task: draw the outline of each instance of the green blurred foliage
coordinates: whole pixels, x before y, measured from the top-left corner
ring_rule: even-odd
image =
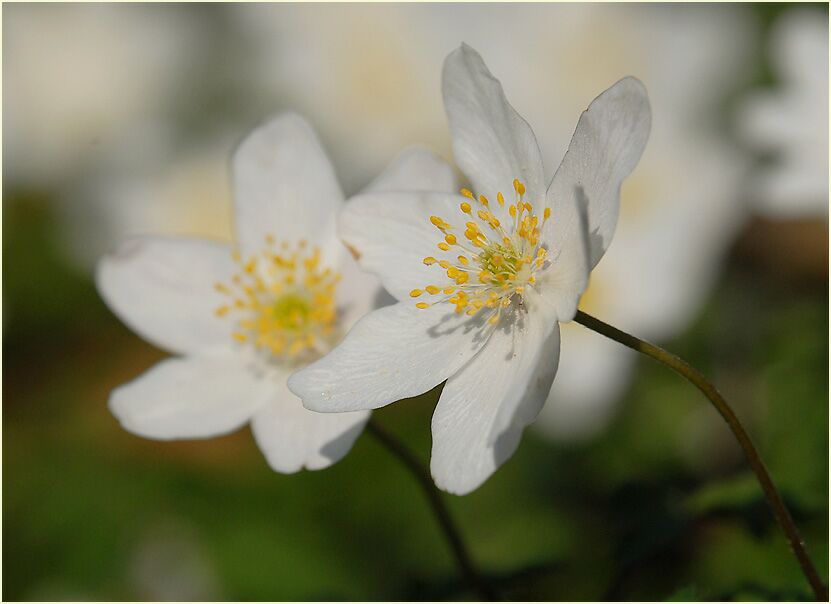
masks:
[[[97,300],[92,284],[63,263],[53,241],[55,227],[47,205],[9,194],[5,202],[7,224],[4,240],[5,331],[4,346],[4,597],[12,599],[57,598],[128,599],[160,597],[136,577],[135,565],[147,536],[171,526],[185,534],[216,580],[209,597],[237,599],[463,599],[472,597],[462,582],[416,482],[367,434],[344,461],[327,470],[284,476],[269,471],[247,431],[208,441],[170,443],[147,441],[123,432],[105,408],[108,390],[136,375],[163,356],[122,327]],[[465,498],[445,497],[476,559],[503,596],[514,599],[808,599],[806,584],[725,426],[692,387],[661,366],[642,359],[637,378],[612,426],[599,437],[581,445],[551,445],[529,431],[515,457],[479,490]],[[746,421],[821,568],[827,568],[828,506],[828,282],[794,283],[734,253],[713,299],[685,336],[666,344],[714,378]],[[429,450],[429,419],[437,392],[376,412],[377,419],[402,438],[426,463]]]

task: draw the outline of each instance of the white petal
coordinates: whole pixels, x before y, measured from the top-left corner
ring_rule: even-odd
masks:
[[[632,373],[638,355],[624,346],[590,331],[574,322],[561,326],[562,351],[558,376],[552,387],[545,405],[534,427],[549,437],[564,441],[585,439],[598,434],[612,419],[616,404],[630,382]]]
[[[445,380],[468,361],[483,345],[491,331],[483,327],[480,319],[456,314],[451,304],[440,304],[423,310],[415,308],[413,302],[401,303],[374,311],[359,321],[340,344],[324,357],[291,376],[288,383],[290,390],[299,396],[308,409],[324,412],[339,412],[378,408],[399,400],[424,393]]]
[[[580,118],[568,149],[549,187],[547,199],[553,213],[559,204],[570,198],[584,196],[587,205],[589,233],[590,267],[595,267],[611,241],[618,217],[620,184],[633,170],[643,151],[649,134],[651,119],[648,97],[644,86],[635,78],[625,77],[594,99]],[[554,228],[557,221],[551,221],[546,229]],[[550,241],[545,232],[542,239]]]
[[[557,319],[562,322],[571,321],[576,313],[579,298],[588,286],[590,269],[590,246],[588,226],[588,211],[586,197],[578,190],[578,194],[562,198],[553,204],[551,219],[552,227],[545,229],[542,240],[548,250],[549,265],[539,274],[536,288],[541,296],[541,302],[556,315]]]
[[[215,311],[225,300],[214,288],[215,283],[229,281],[235,269],[229,245],[195,239],[151,237],[141,237],[125,241],[116,253],[102,258],[96,269],[96,282],[99,293],[113,312],[132,329],[154,345],[175,353],[193,352],[217,346],[225,346],[230,342],[231,324],[215,316]]]
[[[501,191],[508,200],[514,198],[513,181],[516,177],[526,185],[527,200],[535,204],[541,201],[545,190],[543,167],[539,147],[530,127],[508,102],[500,82],[489,72],[480,55],[465,43],[452,53],[445,59],[442,80],[444,102],[453,141],[453,150],[457,164],[470,180],[477,194],[482,194],[492,199]]]
[[[454,172],[450,165],[430,150],[419,147],[410,147],[402,151],[373,182],[368,185],[362,192],[424,191],[430,191],[451,193],[457,191],[458,185]]]
[[[486,345],[465,367],[447,381],[433,416],[432,425],[433,443],[431,461],[431,471],[436,484],[441,488],[455,494],[466,494],[480,486],[517,448],[524,428],[535,419],[546,399],[557,369],[559,353],[559,325],[545,322],[539,313],[526,313],[521,322],[511,322],[505,317]]]
[[[110,410],[119,420],[125,429],[137,435],[155,439],[205,438],[231,432],[246,423],[261,404],[261,383],[244,363],[240,355],[228,352],[202,356],[169,359],[159,363],[136,379],[114,390],[109,401]]]
[[[241,144],[233,157],[233,179],[236,227],[239,244],[244,258],[261,251],[267,235],[272,235],[279,242],[286,241],[293,243],[303,239],[320,246],[324,251],[324,257],[331,266],[336,265],[337,244],[335,234],[335,215],[342,205],[343,195],[332,166],[311,126],[300,116],[291,113],[278,116],[255,130]]]
[[[376,276],[360,269],[354,258],[348,253],[343,253],[339,271],[341,279],[337,286],[336,294],[339,328],[345,333],[363,316],[375,308],[380,307],[384,298],[388,301],[393,299],[383,291]]]
[[[421,288],[437,281],[447,281],[446,274],[436,265],[429,267],[422,262],[426,256],[443,257],[443,252],[436,247],[444,235],[430,222],[430,216],[436,215],[449,222],[456,220],[461,223],[459,204],[467,200],[460,196],[438,193],[413,192],[409,193],[372,193],[351,198],[339,217],[338,227],[341,238],[357,256],[360,267],[379,276],[384,287],[399,300],[410,300],[409,293],[412,289]],[[453,254],[447,254],[447,258],[454,259]]]
[[[294,473],[303,468],[314,470],[325,468],[338,461],[348,453],[370,416],[370,412],[366,411],[347,413],[327,414],[310,411],[304,408],[300,399],[290,392],[285,384],[289,374],[272,375],[273,383],[263,407],[253,416],[251,425],[253,434],[259,447],[265,456],[271,468],[280,473]]]

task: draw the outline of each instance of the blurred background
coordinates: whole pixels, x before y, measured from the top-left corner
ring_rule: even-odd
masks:
[[[98,298],[92,279],[96,259],[134,232],[230,236],[229,155],[237,141],[268,115],[288,109],[303,113],[315,125],[348,195],[359,191],[402,147],[419,141],[452,159],[439,88],[442,60],[462,40],[476,47],[538,137],[549,174],[556,168],[583,108],[623,75],[637,75],[649,89],[654,118],[646,154],[622,191],[621,219],[613,245],[593,275],[582,309],[682,355],[714,381],[747,424],[826,579],[828,566],[828,17],[826,5],[605,5],[533,4],[211,5],[8,4],[3,7],[3,595],[6,600],[145,600],[470,599],[416,483],[368,434],[361,437],[350,455],[328,470],[285,476],[270,471],[247,429],[208,441],[154,442],[125,433],[106,409],[107,394],[165,356],[121,325]],[[560,369],[550,401],[512,459],[481,488],[465,498],[445,497],[480,567],[505,598],[553,600],[803,600],[811,594],[730,433],[699,393],[672,373],[577,325],[565,325]],[[375,418],[428,460],[434,392],[376,413]]]

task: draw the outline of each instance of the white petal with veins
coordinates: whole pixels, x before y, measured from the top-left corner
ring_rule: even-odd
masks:
[[[216,316],[215,311],[224,301],[214,288],[216,283],[228,280],[235,269],[229,245],[196,239],[153,237],[137,237],[124,242],[116,252],[101,259],[96,270],[96,283],[99,291],[109,307],[131,328],[153,344],[173,353],[187,353],[229,344],[231,330],[229,325]]]
[[[367,315],[356,324],[343,341],[326,356],[291,376],[288,383],[290,390],[302,399],[306,408],[323,412],[343,412],[378,408],[399,400],[424,393],[448,378],[471,358],[484,344],[492,330],[483,325],[481,320],[454,313],[451,305],[438,305],[428,309],[417,309],[410,303],[399,303],[375,311]]]
[[[113,391],[109,403],[110,409],[128,431],[144,437],[164,440],[190,438],[206,438],[231,432],[245,424],[263,402],[257,395],[262,385],[240,355],[229,350],[222,353],[164,360],[137,378]]]

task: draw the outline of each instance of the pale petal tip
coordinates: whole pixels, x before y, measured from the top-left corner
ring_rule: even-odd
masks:
[[[247,161],[247,153],[254,151],[264,145],[267,149],[271,145],[270,141],[278,142],[290,136],[293,131],[302,135],[316,137],[315,131],[311,125],[301,114],[292,111],[288,111],[269,116],[260,123],[248,134],[242,139],[232,153],[234,165],[240,160]]]
[[[487,479],[489,475],[483,478],[472,481],[464,478],[453,478],[443,475],[436,470],[435,465],[431,460],[431,476],[436,486],[443,491],[453,495],[462,496],[469,494],[481,486]]]

